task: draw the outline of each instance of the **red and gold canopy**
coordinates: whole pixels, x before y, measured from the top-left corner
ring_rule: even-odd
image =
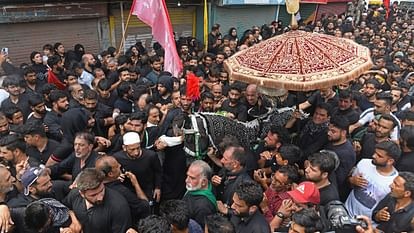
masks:
[[[224,64],[226,69],[233,80],[237,80],[248,83],[253,83],[266,88],[284,89],[298,91],[307,91],[330,87],[351,80],[355,78],[372,67],[372,62],[370,56],[369,49],[350,40],[317,33],[313,33],[297,30],[293,30],[278,36],[274,37],[253,46],[245,50],[239,52],[226,60]]]

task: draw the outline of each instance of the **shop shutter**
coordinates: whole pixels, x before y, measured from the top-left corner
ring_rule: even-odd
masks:
[[[22,63],[30,63],[30,53],[33,51],[37,51],[42,52],[43,45],[49,43],[53,45],[55,42],[62,42],[66,50],[73,49],[74,45],[78,43],[82,44],[85,48],[86,52],[97,53],[101,51],[100,45],[101,43],[99,33],[98,31],[100,27],[98,19],[83,19],[81,20],[70,20],[56,21],[40,22],[26,23],[4,24],[0,24],[0,47],[9,47],[9,56],[13,63],[17,66]]]
[[[224,35],[228,34],[228,32],[231,27],[235,27],[237,29],[239,37],[242,35],[245,30],[250,29],[254,26],[258,26],[260,27],[264,24],[270,24],[275,18],[277,6],[272,5],[262,6],[257,6],[250,5],[246,6],[237,6],[217,7],[214,18],[212,23],[219,23],[221,27],[221,33]]]
[[[172,23],[173,31],[177,33],[177,36],[192,36],[193,32],[193,22],[195,18],[195,7],[183,7],[181,8],[168,8],[169,13],[171,22]],[[151,46],[154,41],[152,39],[151,28],[138,19],[135,15],[132,15],[127,29],[125,47],[127,49],[132,45],[139,41],[143,42],[147,47]],[[122,38],[122,22],[121,13],[119,9],[113,9],[111,13],[113,17],[114,21],[113,36],[115,40],[116,45],[117,49],[119,45]],[[124,23],[126,24],[127,18],[128,20],[129,9],[124,9]]]

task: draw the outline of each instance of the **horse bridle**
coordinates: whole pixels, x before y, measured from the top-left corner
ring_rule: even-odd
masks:
[[[207,136],[212,146],[216,149],[218,149],[217,148],[208,130],[208,126],[206,120],[200,114],[196,113],[190,115],[189,116],[191,120],[191,129],[185,129],[184,126],[186,124],[183,124],[182,129],[184,136],[193,134],[195,138],[195,151],[193,151],[185,145],[184,148],[183,148],[185,152],[186,153],[193,157],[194,157],[198,160],[202,160],[206,154],[208,152],[204,151],[200,151],[200,140],[201,136],[197,121],[197,117],[201,119]]]

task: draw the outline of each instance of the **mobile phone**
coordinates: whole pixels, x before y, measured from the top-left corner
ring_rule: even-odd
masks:
[[[5,47],[1,49],[1,53],[7,55],[8,55],[8,51],[9,51],[7,47]]]

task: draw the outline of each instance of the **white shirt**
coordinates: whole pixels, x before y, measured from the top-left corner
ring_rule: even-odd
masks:
[[[371,219],[372,212],[373,210],[379,202],[381,200],[390,192],[390,184],[393,182],[394,178],[398,176],[398,172],[395,168],[391,175],[385,176],[381,174],[377,171],[376,166],[372,163],[372,159],[362,159],[357,165],[355,170],[353,172],[353,176],[360,174],[367,180],[368,184],[365,188],[355,187],[354,188],[349,195],[345,203],[345,206],[349,212],[350,216],[363,215],[367,216]]]

